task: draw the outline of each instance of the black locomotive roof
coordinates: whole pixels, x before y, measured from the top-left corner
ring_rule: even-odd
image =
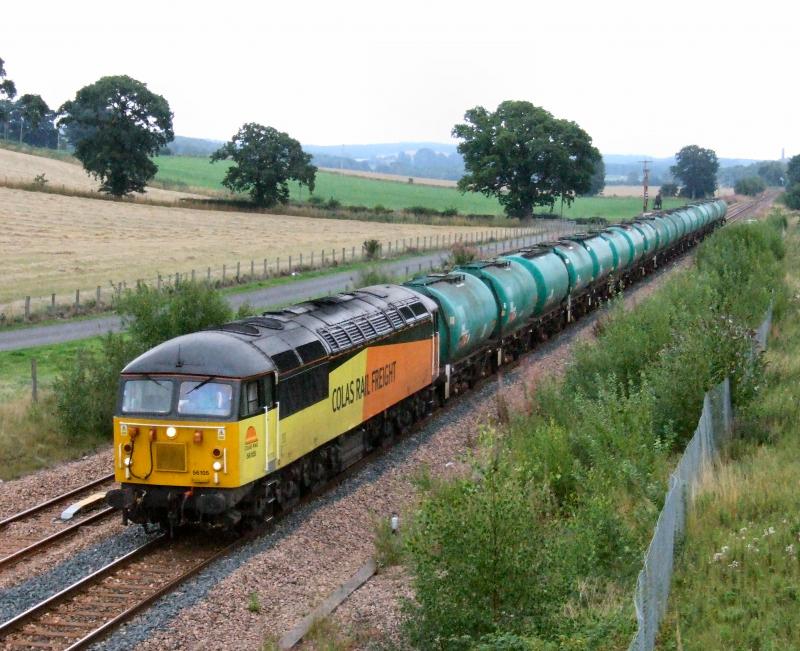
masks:
[[[346,293],[315,299],[256,317],[246,318],[204,331],[185,335],[165,342],[140,356],[126,366],[122,373],[164,373],[208,375],[223,377],[249,377],[275,371],[287,373],[328,356],[339,354],[431,318],[437,308],[434,302],[409,288],[397,285],[376,285]]]

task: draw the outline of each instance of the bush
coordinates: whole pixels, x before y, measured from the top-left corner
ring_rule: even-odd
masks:
[[[55,410],[57,418],[66,433],[67,438],[72,441],[103,440],[111,434],[112,417],[115,410],[120,372],[127,363],[147,349],[123,336],[110,333],[103,339],[101,351],[97,353],[85,351],[77,355],[72,365],[61,370],[54,383],[53,388],[56,399]]]
[[[126,334],[109,334],[104,338],[100,352],[79,354],[72,365],[61,370],[53,385],[56,398],[56,416],[70,437],[100,439],[110,432],[111,424],[116,405],[119,374],[127,363],[145,351],[168,339],[228,321],[231,317],[231,311],[221,294],[202,284],[182,282],[161,292],[143,285],[124,295],[118,302],[117,308],[127,328]]]
[[[749,196],[755,196],[761,193],[766,189],[766,185],[763,179],[757,176],[753,176],[737,180],[734,185],[734,192],[737,194],[741,194]]]
[[[791,209],[796,210],[800,210],[800,183],[799,183],[792,186],[788,191],[784,193],[784,201],[787,206]]]
[[[363,242],[362,247],[364,254],[364,258],[369,261],[377,259],[380,255],[381,251],[381,243],[376,239],[370,239]]]
[[[665,183],[660,186],[660,191],[663,197],[677,197],[679,193],[680,187],[675,183]]]
[[[373,285],[390,284],[395,282],[395,278],[388,272],[377,267],[372,266],[359,272],[358,287],[364,287]]]
[[[467,246],[461,242],[458,242],[452,245],[448,262],[450,266],[455,266],[464,265],[477,259],[478,255],[478,250],[472,247]]]
[[[143,284],[122,296],[115,306],[132,341],[146,350],[174,337],[224,323],[232,318],[232,312],[222,294],[204,284],[181,281],[175,286],[170,286],[160,291]]]
[[[463,479],[439,485],[423,504],[411,529],[407,547],[414,573],[414,583],[417,605],[409,605],[412,615],[407,622],[412,643],[422,649],[471,648],[464,636],[475,639],[498,630],[521,631],[529,620],[544,622],[552,616],[565,594],[570,573],[564,569],[557,532],[543,524],[543,511],[547,503],[510,465],[499,457],[484,463],[474,462],[475,481]]]
[[[341,208],[341,202],[333,197],[330,197],[325,204],[325,208],[331,210],[335,210]]]
[[[324,203],[324,199],[318,196],[314,195],[313,195],[308,198],[308,203],[314,206],[320,206]]]

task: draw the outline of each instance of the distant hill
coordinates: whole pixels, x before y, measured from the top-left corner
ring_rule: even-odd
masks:
[[[389,143],[326,145],[304,144],[303,149],[312,155],[314,164],[320,167],[347,170],[354,170],[401,176],[456,180],[464,174],[463,158],[457,153],[457,144],[420,141],[408,141]],[[650,160],[650,179],[654,186],[672,178],[669,169],[675,162],[674,157],[652,157],[642,154],[603,154],[607,183],[637,183],[641,181],[642,160]],[[197,156],[207,157],[222,145],[222,141],[179,136],[167,147],[174,155]],[[748,165],[758,161],[750,159],[720,158],[720,169]]]

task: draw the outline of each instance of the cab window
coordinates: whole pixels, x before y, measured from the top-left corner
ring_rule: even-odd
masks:
[[[233,389],[231,385],[214,382],[184,381],[180,385],[178,408],[178,414],[193,416],[211,416],[226,417],[231,415]]]
[[[147,413],[166,414],[171,410],[173,384],[170,380],[162,379],[143,379],[141,380],[129,380],[124,383],[122,405],[122,412],[127,414],[132,413]]]
[[[272,405],[272,384],[273,380],[272,376],[265,377],[247,381],[243,383],[241,402],[240,414],[242,418],[249,417],[259,414],[263,414],[266,407]]]

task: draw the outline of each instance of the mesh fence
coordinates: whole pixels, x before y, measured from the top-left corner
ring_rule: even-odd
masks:
[[[717,453],[729,439],[732,427],[732,409],[730,383],[727,378],[704,396],[703,408],[697,428],[669,482],[669,488],[638,578],[634,600],[638,629],[629,647],[629,651],[650,651],[654,649],[660,622],[667,608],[673,565],[675,543],[680,540],[684,532],[687,508],[690,503],[695,485],[705,467],[711,463]],[[763,322],[755,333],[756,347],[760,350],[765,350],[772,319],[772,307],[770,307]]]

